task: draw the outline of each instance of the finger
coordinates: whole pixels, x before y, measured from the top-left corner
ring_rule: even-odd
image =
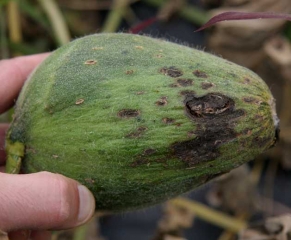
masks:
[[[75,181],[58,174],[43,172],[38,173],[21,175],[16,175],[0,173],[0,225],[2,230],[9,232],[14,230],[25,229],[40,230],[63,229],[71,228],[82,224],[88,221],[93,215],[95,208],[95,201],[93,196],[89,190]]]
[[[6,132],[9,126],[9,124],[0,124],[0,166],[4,164],[6,158],[5,149],[5,138]]]
[[[0,60],[0,87],[1,85],[0,92],[1,99],[0,106],[0,113],[2,113],[11,107],[15,101],[25,81],[29,75],[37,65],[43,61],[50,53],[43,53],[45,54],[40,54],[15,58],[6,60]]]
[[[30,235],[30,239],[28,240],[50,240],[51,238],[51,232],[47,231],[33,231]]]
[[[30,237],[30,231],[28,230],[20,230],[18,231],[11,232],[7,235],[9,236],[9,240],[28,240]]]

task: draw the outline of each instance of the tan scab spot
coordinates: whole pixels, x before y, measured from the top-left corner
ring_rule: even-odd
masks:
[[[121,118],[132,118],[136,117],[140,114],[139,110],[133,109],[123,109],[118,112],[118,116]]]
[[[84,62],[86,63],[83,64],[88,65],[94,65],[98,62],[95,60],[91,59]]]
[[[195,70],[193,73],[196,77],[201,78],[208,78],[208,75],[204,72],[199,70]]]
[[[51,156],[55,159],[59,158],[59,156],[54,154],[54,155]]]
[[[202,82],[201,85],[202,89],[206,90],[213,87],[214,86],[216,86],[212,83],[208,82]]]
[[[105,48],[101,47],[93,47],[92,50],[103,50]]]
[[[136,49],[143,50],[145,48],[142,46],[135,46]]]
[[[127,70],[126,73],[128,75],[130,75],[134,73],[134,70]]]
[[[168,101],[167,102],[167,97],[166,96],[162,96],[162,97],[154,103],[158,106],[163,106],[167,105]]]
[[[138,91],[137,93],[136,91],[136,95],[142,95],[146,92],[142,91]]]
[[[78,105],[82,104],[82,102],[83,104],[85,100],[81,98],[81,99],[76,100],[75,104]]]
[[[158,58],[162,58],[164,56],[161,54],[157,54],[156,57]]]

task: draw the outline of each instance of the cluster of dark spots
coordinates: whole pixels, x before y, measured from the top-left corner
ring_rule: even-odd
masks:
[[[85,63],[83,64],[88,65],[94,65],[98,62],[97,61],[92,59],[90,60],[85,61]]]
[[[202,82],[201,84],[201,88],[205,90],[206,90],[213,87],[215,85],[213,83],[207,82]]]
[[[127,70],[125,73],[128,75],[130,75],[134,73],[134,70]]]
[[[138,127],[135,131],[133,131],[126,135],[127,138],[139,138],[146,132],[148,128],[144,126],[142,126]]]
[[[162,121],[163,123],[167,124],[171,124],[175,123],[176,120],[172,118],[166,118],[168,117],[162,119]]]
[[[184,91],[180,91],[180,95],[183,96],[188,96],[189,95],[190,96],[195,95],[195,91],[191,90],[182,90]]]
[[[186,87],[194,85],[193,84],[193,80],[191,79],[177,79],[177,84],[178,82],[179,86]]]
[[[209,93],[200,97],[193,95],[186,95],[184,102],[186,112],[189,118],[196,122],[196,127],[193,131],[188,131],[187,136],[192,139],[180,142],[173,143],[170,147],[170,153],[186,164],[187,167],[193,167],[199,163],[214,160],[220,156],[219,146],[228,142],[236,138],[237,134],[234,129],[235,124],[234,123],[238,118],[244,116],[244,110],[241,109],[235,110],[235,103],[233,99],[220,93]]]
[[[165,96],[163,96],[154,103],[158,106],[163,106],[167,105],[168,101],[167,102],[167,97]]]
[[[139,116],[140,112],[139,110],[133,109],[123,109],[118,112],[118,116],[122,118],[133,118]]]
[[[208,75],[204,72],[199,70],[195,70],[193,73],[196,77],[201,78],[208,78]]]
[[[130,52],[127,50],[125,50],[121,52],[121,54],[126,55]]]
[[[183,75],[183,72],[177,68],[173,66],[169,67],[165,67],[161,68],[159,72],[167,76],[175,78],[179,77]]]
[[[158,58],[162,58],[164,56],[161,54],[157,54],[156,57]]]

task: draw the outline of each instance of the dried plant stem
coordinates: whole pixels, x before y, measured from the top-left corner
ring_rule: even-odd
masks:
[[[254,165],[251,172],[250,177],[253,183],[256,185],[259,183],[260,177],[261,179],[264,163],[264,159],[263,161],[262,157],[260,157],[255,160]]]
[[[19,43],[22,41],[22,37],[21,26],[19,9],[18,4],[16,1],[9,1],[7,7],[8,22],[9,32],[9,37],[11,42],[14,43]],[[13,54],[16,55],[20,55],[17,53]]]
[[[257,185],[261,177],[263,168],[263,159],[260,158],[256,159],[256,160],[249,177],[254,184]],[[220,236],[218,240],[232,240],[236,238],[236,234],[234,232],[227,230],[220,235]],[[248,221],[249,217],[250,217],[249,213],[246,212],[242,213],[241,212],[236,214],[236,219],[243,221]]]
[[[220,227],[223,228],[227,229],[232,232],[236,233],[247,227],[247,223],[244,221],[235,218],[218,211],[212,209],[200,203],[190,200],[182,198],[177,198],[173,200],[172,199],[171,203],[188,209],[193,212],[196,216],[204,220]]]
[[[201,25],[207,22],[209,18],[208,14],[204,11],[194,6],[187,4],[185,4],[178,12],[179,15],[190,22],[199,25]],[[168,1],[162,0],[143,0],[143,2],[155,7],[161,7]]]
[[[0,49],[1,54],[0,59],[3,59],[8,58],[8,49],[7,45],[8,45],[7,41],[6,30],[6,15],[4,9],[3,11],[3,7],[0,6],[0,35],[1,51]]]
[[[282,127],[282,131],[283,130],[285,126],[286,127],[291,125],[291,111],[289,110],[290,108],[291,89],[291,82],[290,82],[287,80],[286,79],[283,95],[283,100],[282,107],[283,111],[281,111],[280,115],[280,123]]]
[[[276,176],[277,170],[279,163],[277,159],[273,159],[270,162],[266,171],[265,181],[264,192],[264,196],[268,199],[273,199],[274,189],[274,181]],[[265,215],[273,215],[274,211],[274,205],[273,201],[265,201],[264,204],[264,212],[267,213],[269,213]]]
[[[128,0],[114,0],[112,7],[112,9],[109,14],[106,20],[102,29],[102,32],[116,32],[121,22],[123,17],[126,12],[127,8],[130,3],[130,1]]]
[[[54,0],[38,0],[39,4],[41,5],[48,17],[53,29],[56,38],[59,45],[63,45],[69,42],[70,40],[70,35],[68,27],[57,4]]]
[[[86,239],[87,234],[89,227],[89,223],[85,224],[75,229],[74,232],[72,240],[82,240]]]

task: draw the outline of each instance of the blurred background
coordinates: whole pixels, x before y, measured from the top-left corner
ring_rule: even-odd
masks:
[[[291,240],[291,42],[291,23],[284,20],[264,20],[230,21],[217,24],[209,29],[199,32],[193,32],[213,16],[227,11],[291,13],[291,0],[126,0],[0,0],[0,59],[52,51],[74,39],[89,34],[107,32],[130,32],[134,34],[145,34],[182,44],[209,52],[250,68],[262,77],[269,86],[277,101],[277,109],[280,119],[280,142],[272,149],[245,165],[184,196],[154,207],[133,212],[114,215],[96,213],[96,217],[88,224],[73,230],[54,233],[53,240],[136,240],[181,240],[185,239],[212,240]],[[11,111],[0,116],[0,122],[9,122],[11,118]]]

